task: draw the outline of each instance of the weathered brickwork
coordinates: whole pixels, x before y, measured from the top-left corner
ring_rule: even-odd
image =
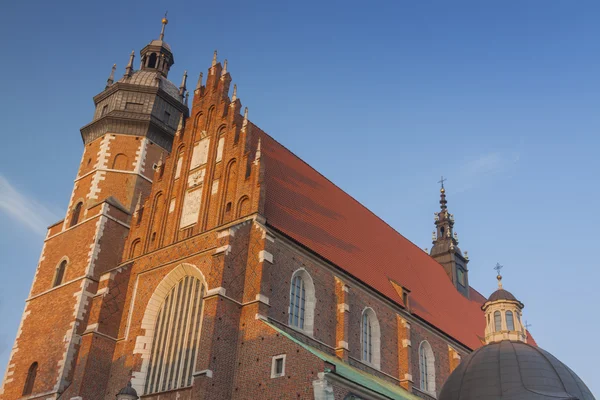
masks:
[[[427,399],[431,397],[420,390],[419,344],[426,340],[435,353],[435,378],[437,390],[470,349],[412,315],[406,304],[398,304],[273,228],[265,218],[266,197],[265,170],[270,168],[261,155],[262,130],[250,122],[235,92],[230,98],[231,76],[216,58],[208,71],[207,80],[196,88],[189,117],[181,119],[169,143],[159,146],[147,136],[116,132],[88,136],[65,219],[50,227],[3,384],[0,399],[21,399],[31,364],[39,363],[31,398],[110,399],[130,380],[134,389],[146,399],[344,399],[349,393],[368,398],[370,390],[336,376],[336,363]],[[157,322],[168,297],[185,277],[194,277],[202,286],[201,310],[196,322],[200,332],[198,342],[185,349],[196,348],[190,385],[145,393],[161,328]],[[304,328],[289,326],[292,279],[298,273],[304,277],[307,296]],[[363,313],[373,315],[371,361],[364,359]],[[108,88],[100,97],[94,121],[102,121],[105,105],[116,106]],[[67,261],[62,280],[55,286],[61,262]],[[286,356],[281,366],[273,359]],[[173,114],[167,123],[176,126]],[[168,99],[174,104],[184,97]]]

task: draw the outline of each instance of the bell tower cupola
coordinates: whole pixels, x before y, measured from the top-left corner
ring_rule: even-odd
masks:
[[[502,281],[502,277],[500,274],[501,265],[497,264],[495,268],[497,271],[498,288],[483,305],[481,309],[485,312],[486,323],[485,338],[486,344],[508,340],[514,341],[527,342],[527,335],[525,326],[522,323],[522,311],[524,306],[514,295],[503,288]]]
[[[443,266],[449,278],[458,291],[466,297],[469,298],[469,286],[467,265],[469,260],[467,254],[463,254],[458,246],[458,236],[454,229],[455,220],[453,214],[449,213],[447,205],[446,192],[444,185],[445,180],[442,176],[440,183],[441,183],[440,196],[440,211],[434,214],[434,221],[436,230],[432,233],[432,239],[433,245],[429,254]]]
[[[140,69],[150,71],[156,71],[166,78],[171,67],[174,63],[174,58],[169,45],[164,40],[165,31],[168,21],[165,13],[165,17],[162,20],[162,26],[160,35],[158,40],[153,40],[140,51],[141,60]]]

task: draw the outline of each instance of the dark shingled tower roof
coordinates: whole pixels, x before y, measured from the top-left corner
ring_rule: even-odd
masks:
[[[488,300],[490,302],[501,300],[518,301],[513,294],[506,290],[502,289],[498,289],[491,295],[490,296]]]
[[[584,383],[573,371],[548,352],[541,349],[522,342],[506,341],[489,344],[475,351],[465,358],[449,377],[441,391],[439,400],[481,400],[485,399],[520,400],[543,400],[547,399],[560,400],[594,400],[593,395]]]

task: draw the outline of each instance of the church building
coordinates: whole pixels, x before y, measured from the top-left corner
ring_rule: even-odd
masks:
[[[430,254],[419,248],[277,141],[249,120],[225,62],[218,62],[216,51],[205,78],[202,73],[190,94],[185,73],[178,86],[170,80],[169,71],[175,62],[174,53],[164,39],[167,22],[164,18],[160,36],[141,49],[138,65],[133,52],[121,77],[114,66],[103,90],[94,97],[95,111],[90,123],[81,128],[83,152],[64,219],[49,227],[0,391],[0,399],[129,400],[244,399],[437,399],[445,381],[467,356],[484,345],[488,336],[483,306],[488,300],[469,285],[469,257],[460,250],[443,183]],[[515,309],[513,332],[520,341],[536,344],[521,324],[520,309]]]

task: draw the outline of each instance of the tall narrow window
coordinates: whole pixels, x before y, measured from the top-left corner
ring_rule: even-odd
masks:
[[[289,325],[303,330],[304,328],[306,297],[306,292],[304,282],[301,276],[297,275],[292,280],[290,300]]]
[[[366,308],[362,314],[361,339],[361,360],[379,369],[380,365],[380,327],[375,312],[370,308]]]
[[[290,288],[289,308],[288,312],[289,314],[288,323],[290,326],[303,331],[309,335],[313,335],[314,325],[314,312],[316,304],[315,289],[312,278],[305,269],[298,269],[292,276]]]
[[[192,377],[201,327],[201,315],[204,287],[200,280],[192,276],[185,276],[171,289],[165,298],[158,312],[154,332],[150,362],[147,375],[144,393],[148,394],[176,389],[192,385]]]
[[[79,202],[75,207],[72,212],[70,227],[71,227],[77,224],[79,221],[81,210],[83,203],[81,202]]]
[[[506,314],[506,320],[507,330],[512,331],[514,331],[514,323],[513,314],[511,311],[507,311]]]
[[[37,373],[38,366],[38,362],[34,362],[29,368],[27,376],[23,390],[22,395],[29,395],[32,393]]]
[[[55,287],[61,284],[62,284],[64,278],[65,270],[67,265],[67,261],[63,260],[59,265],[57,268],[54,281],[53,283],[53,287]]]
[[[494,311],[494,322],[495,330],[496,332],[500,332],[502,329],[502,320],[500,311],[496,311],[495,313]]]
[[[427,341],[423,341],[419,347],[419,356],[420,378],[420,389],[429,393],[435,393],[436,388],[435,379],[435,361],[433,352],[431,346]]]
[[[363,361],[370,363],[372,362],[372,324],[367,313],[363,313],[362,340],[362,357]]]

